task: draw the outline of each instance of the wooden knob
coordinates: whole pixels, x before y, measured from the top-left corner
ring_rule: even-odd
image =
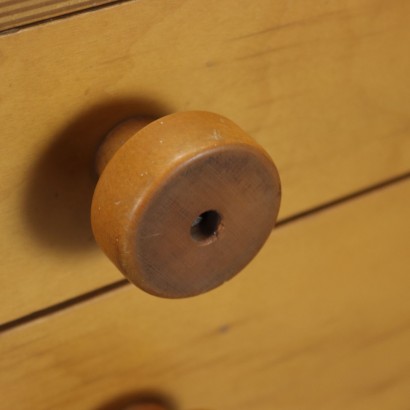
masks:
[[[140,404],[132,404],[123,408],[123,410],[169,410],[171,409],[167,408],[160,404],[154,403],[142,403]]]
[[[97,155],[97,168],[100,174],[93,198],[91,214],[92,227],[97,242],[110,259],[129,280],[142,289],[154,295],[171,298],[190,297],[210,290],[230,279],[246,266],[261,248],[274,226],[279,209],[281,193],[279,177],[275,166],[267,153],[241,129],[231,121],[219,115],[206,112],[179,112],[151,122],[146,119],[130,120],[120,125],[109,134]]]

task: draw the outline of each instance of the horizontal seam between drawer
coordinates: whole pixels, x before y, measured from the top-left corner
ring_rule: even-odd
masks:
[[[366,195],[373,192],[403,181],[410,177],[410,171],[400,175],[370,186],[347,195],[341,197],[334,200],[329,201],[317,206],[282,219],[277,223],[276,227],[278,227],[309,216],[338,205],[355,199]]]
[[[56,313],[95,298],[99,296],[118,289],[130,284],[126,279],[121,280],[80,295],[36,311],[0,325],[0,334],[20,326]]]
[[[114,0],[110,2],[94,6],[86,6],[85,8],[81,8],[81,4],[79,4],[77,9],[72,9],[72,11],[67,7],[62,9],[63,13],[62,14],[58,14],[59,9],[55,9],[57,14],[52,15],[52,10],[50,10],[50,16],[46,17],[47,12],[32,15],[25,18],[23,17],[16,20],[11,19],[2,23],[0,26],[0,36],[13,34],[22,30],[36,26],[63,19],[72,17],[81,14],[93,12],[106,8],[111,7],[130,2],[136,0]],[[30,20],[31,16],[34,20],[24,23],[24,20]],[[7,25],[9,22],[10,26]]]
[[[0,333],[4,333],[11,330],[34,321],[51,315],[96,298],[129,285],[128,280],[124,279],[119,281],[112,283],[91,291],[36,311],[0,325]],[[333,200],[283,219],[278,222],[276,227],[279,228],[288,224],[319,213],[322,211],[335,207],[374,192],[404,181],[410,178],[410,171],[406,173],[389,179],[337,199]]]

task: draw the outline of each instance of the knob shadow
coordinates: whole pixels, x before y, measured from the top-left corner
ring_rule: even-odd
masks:
[[[108,101],[93,107],[73,120],[52,138],[50,144],[33,165],[28,174],[28,180],[22,208],[23,218],[27,225],[27,232],[48,249],[62,253],[86,252],[96,248],[90,225],[90,207],[93,193],[97,178],[94,168],[94,159],[97,148],[107,132],[119,122],[136,115],[158,117],[168,114],[166,110],[155,102],[133,98]]]
[[[177,410],[178,408],[174,400],[169,396],[153,390],[140,391],[142,392],[123,394],[106,403],[93,410],[143,410],[145,406],[151,410]]]

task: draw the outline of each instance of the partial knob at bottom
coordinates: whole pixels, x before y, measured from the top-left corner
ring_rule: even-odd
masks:
[[[92,227],[96,241],[111,260],[132,283],[151,294],[169,298],[190,297],[209,291],[232,278],[252,260],[267,239],[275,224],[280,205],[281,191],[277,169],[266,151],[233,122],[222,116],[207,112],[178,112],[153,121],[146,119],[134,119],[120,124],[105,139],[97,155],[97,169],[100,175],[92,201],[91,217]]]

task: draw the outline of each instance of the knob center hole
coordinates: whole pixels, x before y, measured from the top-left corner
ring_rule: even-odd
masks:
[[[217,239],[217,235],[219,230],[221,226],[221,217],[219,213],[213,210],[209,210],[200,214],[198,217],[196,217],[191,226],[191,236],[194,241],[200,242],[204,244],[208,244],[212,242]]]

